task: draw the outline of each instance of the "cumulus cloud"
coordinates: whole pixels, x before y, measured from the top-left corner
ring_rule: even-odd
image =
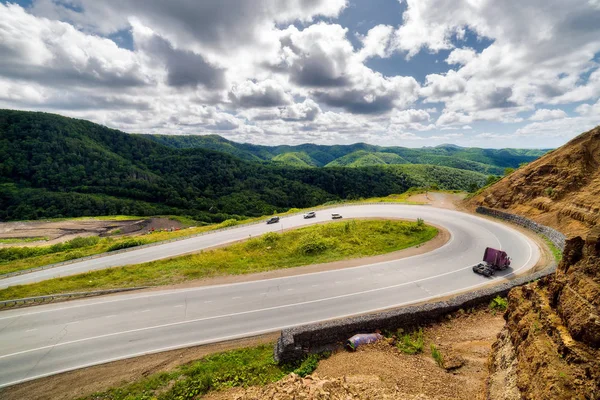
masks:
[[[391,56],[392,50],[391,46],[392,40],[392,36],[394,28],[388,25],[377,25],[369,30],[367,34],[363,36],[359,34],[359,38],[363,46],[359,52],[358,57],[363,60],[375,56],[383,58]]]
[[[63,86],[104,87],[117,88],[150,85],[151,77],[146,74],[135,53],[118,47],[112,40],[84,34],[67,23],[36,18],[17,5],[10,4],[6,5],[0,3],[0,67],[2,76],[10,78],[36,82],[51,86]]]
[[[407,0],[407,9],[403,16],[404,23],[396,30],[393,45],[396,50],[406,53],[409,58],[424,50],[435,52],[442,50],[452,50],[446,60],[448,64],[460,66],[459,70],[428,76],[422,94],[431,102],[444,101],[447,109],[475,112],[492,108],[507,108],[520,107],[522,111],[534,108],[535,104],[546,103],[556,104],[592,99],[600,95],[600,72],[593,72],[597,65],[592,59],[600,50],[600,26],[593,21],[600,20],[600,10],[590,6],[589,0],[575,0],[567,4],[561,0],[535,0],[524,5],[516,0],[475,2],[464,0],[449,2],[438,0]],[[491,40],[492,44],[479,53],[470,48],[457,48],[468,31],[479,37]],[[478,118],[504,120],[506,112],[480,112]]]
[[[132,20],[134,42],[138,50],[143,51],[151,63],[157,62],[163,65],[167,73],[167,77],[166,81],[169,86],[180,87],[196,87],[200,85],[210,89],[223,88],[225,84],[225,74],[223,69],[214,66],[207,62],[202,55],[188,50],[176,49],[170,41],[156,34],[148,28],[143,26],[136,21]]]
[[[234,85],[229,93],[229,98],[235,105],[246,108],[259,107],[259,108],[281,106],[289,104],[293,101],[292,96],[286,92],[280,84],[273,80],[266,80],[261,82],[246,81],[238,85]]]
[[[539,109],[528,119],[535,121],[542,121],[554,119],[558,119],[567,117],[567,113],[560,109]]]

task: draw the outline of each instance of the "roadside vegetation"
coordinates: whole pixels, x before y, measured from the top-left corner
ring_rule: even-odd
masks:
[[[103,392],[93,394],[79,400],[145,400],[149,399],[168,400],[193,399],[214,390],[221,390],[241,386],[264,385],[281,379],[292,372],[302,376],[310,375],[316,368],[320,359],[327,357],[327,353],[310,355],[304,361],[295,364],[279,365],[273,361],[273,344],[266,344],[255,347],[239,349],[208,356],[192,363],[178,367],[175,371],[157,373],[130,384]]]
[[[152,243],[193,235],[200,233],[259,220],[263,218],[255,218],[246,220],[226,220],[219,224],[215,224],[192,227],[171,232],[163,231],[150,234],[118,238],[110,237],[100,238],[96,236],[82,237],[48,246],[26,247],[15,246],[0,248],[0,275],[21,270],[33,268],[117,250]],[[192,225],[194,221],[178,217],[177,220],[188,225]]]
[[[137,235],[119,238],[113,237],[100,238],[96,237],[76,238],[66,242],[48,246],[41,246],[25,248],[19,246],[0,248],[0,275],[21,270],[39,267],[126,248],[194,235],[200,233],[262,220],[267,216],[252,218],[229,219],[217,224],[207,225],[184,216],[166,216],[167,218],[175,220],[189,227],[184,229],[172,232],[154,232],[150,235]],[[332,201],[310,209],[318,210],[331,205],[371,202],[396,203],[418,205],[423,203],[409,201],[409,197],[431,191],[449,193],[461,193],[458,191],[440,190],[436,185],[428,188],[413,187],[400,194],[393,194],[385,197],[361,198],[349,200]],[[143,217],[117,215],[102,217],[85,217],[65,219],[50,219],[54,221],[85,220],[91,219],[102,220],[128,220],[143,219]],[[13,244],[18,244],[35,240],[25,240],[1,239],[0,243]],[[282,216],[289,215],[307,210],[292,208],[285,212],[276,214]],[[38,241],[46,238],[34,238]]]
[[[422,327],[410,333],[404,333],[399,331],[397,334],[396,345],[397,348],[404,353],[413,355],[422,352],[424,347],[424,339]]]
[[[352,258],[371,256],[392,252],[421,244],[435,237],[438,232],[436,228],[427,225],[420,219],[415,222],[392,220],[355,220],[315,225],[282,233],[270,233],[225,247],[205,251],[195,254],[141,264],[95,271],[74,276],[54,279],[28,285],[13,286],[0,291],[1,300],[68,292],[142,286],[149,286],[175,284],[190,280],[220,276],[253,273],[342,260]]]
[[[554,244],[551,240],[546,237],[546,236],[542,235],[542,237],[552,253],[556,263],[558,263],[562,260],[563,254],[561,250],[557,247]]]

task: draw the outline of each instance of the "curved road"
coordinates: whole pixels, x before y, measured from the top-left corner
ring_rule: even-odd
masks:
[[[522,273],[536,264],[540,256],[539,247],[523,234],[505,225],[464,213],[424,206],[382,204],[349,206],[317,212],[317,218],[305,220],[300,216],[282,218],[280,223],[271,225],[258,224],[79,263],[17,277],[24,280],[15,283],[32,282],[111,266],[135,263],[168,257],[269,232],[328,220],[331,213],[339,211],[345,218],[362,217],[424,218],[427,222],[445,227],[452,234],[449,242],[432,252],[403,259],[332,271],[243,283],[131,294],[75,301],[18,310],[0,312],[0,387],[87,366],[149,353],[271,332],[287,327],[409,304],[475,288],[508,278],[501,274],[492,280],[472,273],[471,266],[480,260],[486,246],[506,249],[513,259],[512,268],[502,274]],[[0,281],[6,288],[8,279]]]

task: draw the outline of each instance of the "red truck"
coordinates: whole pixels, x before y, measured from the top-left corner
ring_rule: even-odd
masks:
[[[493,248],[487,247],[485,250],[483,258],[483,262],[473,266],[473,272],[483,275],[487,277],[494,275],[495,271],[505,270],[510,266],[511,262],[510,258],[505,251],[499,250]]]

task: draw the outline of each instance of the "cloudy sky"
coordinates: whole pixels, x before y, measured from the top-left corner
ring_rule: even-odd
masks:
[[[173,134],[218,134],[236,141],[270,144],[314,142],[323,144],[365,142],[374,144],[419,147],[447,143],[484,147],[556,147],[600,122],[600,0],[159,0],[0,0],[0,108],[40,110],[87,119],[129,132]]]

